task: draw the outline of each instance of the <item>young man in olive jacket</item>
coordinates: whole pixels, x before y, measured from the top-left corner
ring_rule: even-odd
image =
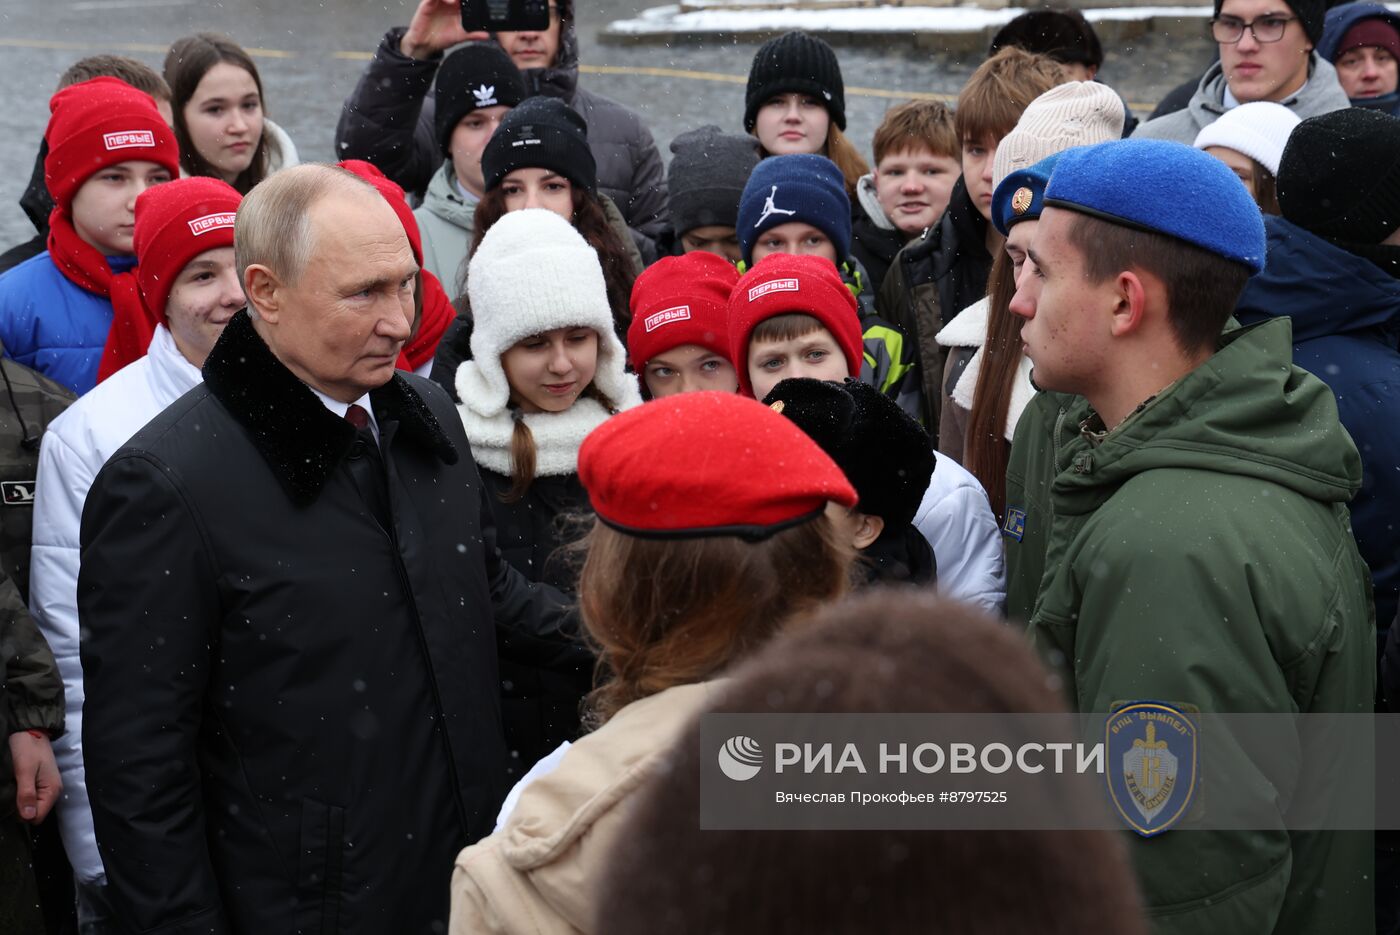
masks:
[[[1136,139],[1069,151],[1059,158],[1011,310],[1025,318],[1021,338],[1042,388],[1082,396],[1088,406],[1062,409],[1081,417],[1077,441],[1050,483],[1047,510],[1008,499],[1008,526],[1044,531],[1045,570],[1029,621],[1030,640],[1061,667],[1072,703],[1082,712],[1107,714],[1141,701],[1189,713],[1368,713],[1375,693],[1374,628],[1367,572],[1352,537],[1346,505],[1362,482],[1359,453],[1340,423],[1335,398],[1323,383],[1291,363],[1291,338],[1284,320],[1221,333],[1249,275],[1262,269],[1266,243],[1261,216],[1235,175],[1179,144]],[[1156,836],[1129,836],[1149,912],[1159,933],[1357,933],[1372,930],[1372,834],[1286,831],[1281,803],[1269,829],[1251,832],[1194,830],[1196,811]],[[1239,789],[1265,783],[1259,765],[1248,759],[1228,782]]]

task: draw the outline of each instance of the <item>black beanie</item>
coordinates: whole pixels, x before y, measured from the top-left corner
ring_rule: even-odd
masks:
[[[911,524],[931,480],[935,465],[932,440],[925,430],[895,402],[868,384],[851,380],[841,384],[808,378],[788,378],[778,383],[762,402],[779,410],[824,450],[841,469],[858,494],[858,511],[883,518],[888,529],[898,529]]]
[[[718,126],[709,125],[677,136],[669,146],[673,156],[668,168],[667,181],[672,228],[678,236],[697,228],[714,225],[737,227],[740,200],[749,177],[759,160],[754,137],[723,133]]]
[[[1325,239],[1360,244],[1378,244],[1400,227],[1400,119],[1373,109],[1349,108],[1305,119],[1292,131],[1280,161],[1276,183],[1278,203],[1285,219]]]
[[[446,57],[439,69],[436,80],[434,130],[444,156],[450,157],[450,141],[452,133],[463,118],[476,109],[495,106],[516,107],[527,95],[524,79],[512,60],[501,48],[493,43],[476,43],[462,47]]]
[[[1324,31],[1326,13],[1330,4],[1325,0],[1284,0],[1298,18],[1302,27],[1314,49],[1320,41]],[[1219,17],[1224,0],[1214,0],[1214,15]]]
[[[587,126],[582,117],[557,98],[537,96],[527,99],[508,113],[485,148],[481,159],[486,190],[496,188],[506,175],[518,168],[538,168],[550,170],[591,193],[597,193],[596,162],[587,140]]]
[[[753,132],[759,108],[774,96],[785,93],[809,94],[822,100],[836,126],[844,132],[846,125],[844,86],[838,60],[833,50],[825,41],[799,31],[794,31],[768,41],[760,47],[753,61],[746,88],[744,125],[747,131]]]

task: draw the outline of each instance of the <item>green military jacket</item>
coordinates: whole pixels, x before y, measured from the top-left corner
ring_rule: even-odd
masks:
[[[1124,702],[1153,699],[1208,713],[1366,713],[1372,709],[1375,677],[1374,623],[1368,572],[1355,547],[1346,504],[1362,483],[1359,453],[1338,420],[1335,398],[1321,381],[1291,364],[1291,323],[1280,319],[1225,333],[1216,353],[1097,443],[1067,439],[1067,424],[1083,404],[1046,396],[1038,408],[1041,431],[1053,413],[1048,439],[1019,454],[1016,471],[1055,468],[1047,491],[1026,483],[1008,491],[1008,506],[1023,510],[1021,548],[1033,531],[1044,565],[1029,618],[1029,639],[1060,670],[1073,705],[1082,712],[1108,712]],[[1272,827],[1246,833],[1191,830],[1191,818],[1156,838],[1129,837],[1149,911],[1158,933],[1348,933],[1372,930],[1372,836],[1368,833],[1289,833],[1280,814]],[[1230,783],[1264,783],[1246,757]],[[1031,572],[1022,561],[1016,610],[1023,611]]]

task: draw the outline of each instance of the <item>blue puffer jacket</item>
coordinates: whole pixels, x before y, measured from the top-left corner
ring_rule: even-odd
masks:
[[[1324,31],[1316,50],[1319,55],[1335,65],[1338,47],[1346,33],[1359,21],[1370,18],[1384,19],[1400,32],[1400,16],[1378,3],[1362,1],[1347,3],[1334,7],[1326,14]],[[1400,93],[1393,93],[1373,98],[1350,98],[1352,106],[1380,110],[1393,116],[1400,116]]]
[[[1400,431],[1400,282],[1368,259],[1356,256],[1284,220],[1265,215],[1268,249],[1266,270],[1250,280],[1235,315],[1241,323],[1251,324],[1269,317],[1292,318],[1294,362],[1326,382],[1337,397],[1340,419],[1361,453],[1364,485],[1351,504],[1353,528],[1361,555],[1373,574],[1378,634],[1382,639],[1396,613],[1400,589],[1400,480]]]
[[[6,355],[82,395],[96,386],[98,367],[114,313],[109,299],[89,292],[70,281],[56,267],[46,250],[0,276],[0,337]],[[116,274],[134,267],[135,257],[108,257],[108,264]]]

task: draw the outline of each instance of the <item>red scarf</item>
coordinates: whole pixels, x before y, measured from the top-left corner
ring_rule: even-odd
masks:
[[[109,296],[114,275],[104,255],[79,236],[66,212],[56,206],[49,216],[50,230],[47,245],[52,261],[62,274],[79,287],[105,298]]]
[[[112,276],[110,294],[114,315],[99,364],[97,379],[100,383],[124,367],[147,354],[158,319],[147,310],[134,270]]]
[[[434,357],[440,340],[455,317],[455,312],[440,282],[434,274],[425,269],[421,273],[423,292],[423,306],[417,331],[401,350],[397,366],[401,370],[415,371]]]

